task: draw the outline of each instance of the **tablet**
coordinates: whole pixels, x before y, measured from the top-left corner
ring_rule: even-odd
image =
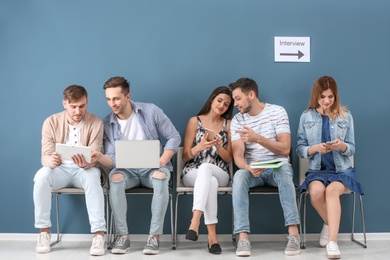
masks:
[[[252,162],[250,165],[251,168],[278,168],[282,165],[287,163],[287,161],[283,159],[274,159],[274,160],[259,162]]]
[[[83,155],[86,162],[89,163],[91,162],[91,147],[83,146],[77,146],[64,144],[56,143],[56,153],[60,155],[61,156],[61,160],[68,160],[72,161],[72,156],[77,154],[81,154]]]

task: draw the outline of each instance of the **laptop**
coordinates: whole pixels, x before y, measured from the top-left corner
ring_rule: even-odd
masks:
[[[116,168],[159,168],[160,164],[160,140],[115,140],[116,160]]]

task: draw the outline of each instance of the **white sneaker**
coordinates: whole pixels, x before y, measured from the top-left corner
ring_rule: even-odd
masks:
[[[105,251],[104,244],[105,244],[104,237],[101,235],[98,235],[94,236],[91,248],[90,249],[90,255],[97,256],[104,255]]]
[[[328,225],[324,223],[323,226],[323,227],[320,234],[319,243],[320,247],[326,247],[327,243],[328,245],[329,239],[329,230]]]
[[[337,259],[341,258],[341,252],[339,251],[337,243],[330,240],[326,247],[327,253],[327,257],[330,259]]]
[[[51,234],[46,232],[41,232],[39,235],[37,244],[36,248],[36,252],[39,253],[49,253],[50,251],[50,244]]]

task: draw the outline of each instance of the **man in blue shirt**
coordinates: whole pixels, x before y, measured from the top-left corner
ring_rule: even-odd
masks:
[[[158,254],[159,250],[159,238],[163,231],[163,227],[164,219],[169,199],[169,194],[168,185],[170,177],[170,173],[173,169],[170,161],[172,157],[176,152],[181,141],[180,135],[170,120],[159,107],[150,103],[142,103],[130,101],[130,85],[126,79],[122,77],[111,77],[104,85],[107,102],[112,111],[104,120],[104,142],[105,155],[97,151],[93,151],[93,159],[110,168],[109,178],[110,186],[110,204],[114,215],[117,233],[117,238],[115,241],[111,252],[115,254],[124,254],[129,250],[130,244],[127,223],[127,203],[125,194],[125,190],[133,187],[142,186],[153,188],[153,196],[151,208],[152,216],[149,234],[146,245],[143,251],[144,254]],[[115,140],[158,140],[161,135],[166,141],[165,147],[160,147],[161,154],[160,159],[160,168],[150,169],[142,169],[116,168],[115,151]]]

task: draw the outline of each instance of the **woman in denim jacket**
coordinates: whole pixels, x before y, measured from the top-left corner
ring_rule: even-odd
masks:
[[[341,213],[341,206],[339,196],[349,190],[362,194],[364,193],[363,187],[356,181],[354,169],[349,158],[355,151],[354,128],[352,115],[345,107],[340,104],[337,85],[334,79],[328,76],[322,76],[313,84],[311,99],[307,110],[303,112],[301,116],[298,130],[297,153],[300,158],[309,158],[309,169],[306,174],[306,178],[300,188],[303,191],[308,190],[312,204],[324,222],[319,241],[321,247],[326,247],[328,258],[332,259],[341,257],[337,242]]]

